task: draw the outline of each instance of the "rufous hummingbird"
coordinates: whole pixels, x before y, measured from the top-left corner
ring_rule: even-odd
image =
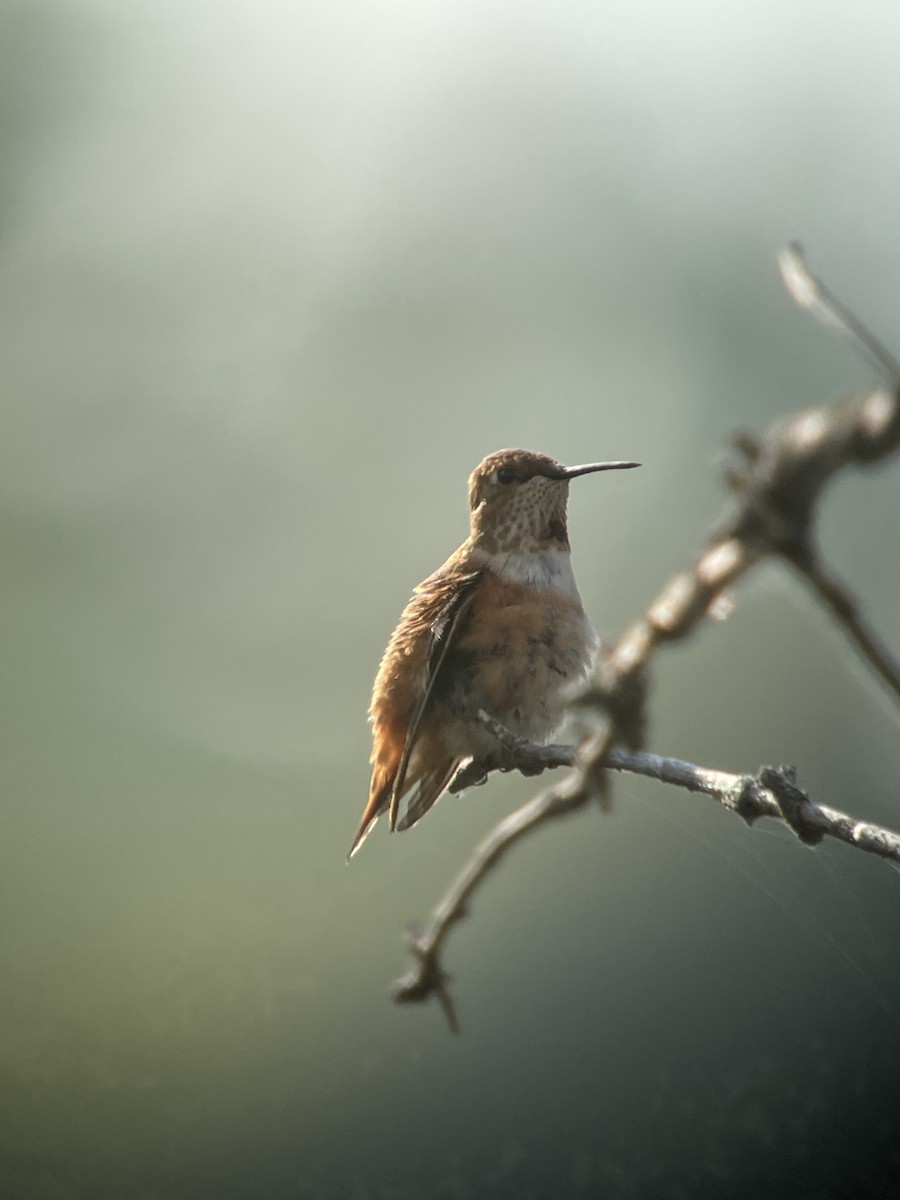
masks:
[[[522,450],[502,450],[485,457],[469,478],[470,535],[442,566],[416,588],[391,637],[376,676],[369,714],[373,729],[372,772],[368,802],[349,853],[353,856],[381,813],[389,810],[391,830],[410,828],[439,799],[464,761],[489,754],[497,745],[478,715],[482,709],[512,732],[532,742],[546,742],[561,722],[568,693],[590,670],[599,640],[584,610],[571,565],[567,526],[569,480],[593,472],[637,467],[635,462],[604,462],[567,468],[546,455]],[[404,815],[398,820],[399,801],[413,788]]]

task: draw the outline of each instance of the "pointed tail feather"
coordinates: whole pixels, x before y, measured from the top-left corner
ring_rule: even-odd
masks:
[[[365,808],[358,828],[348,854],[348,861],[357,853],[363,842],[373,827],[381,813],[387,810],[390,802],[392,786],[392,776],[385,779],[383,773],[377,780],[373,777],[373,785],[370,791],[370,796]]]
[[[455,758],[443,764],[423,777],[411,796],[404,814],[397,823],[397,829],[401,831],[410,828],[433,806],[445,791],[462,762],[464,758]]]
[[[362,845],[378,818],[377,812],[367,820],[365,819],[360,823],[346,858],[348,862],[354,857]]]
[[[422,777],[413,791],[403,816],[398,820],[396,828],[401,831],[410,828],[436,803],[448,786],[464,759],[460,757],[446,761]],[[348,861],[356,854],[381,814],[389,810],[393,790],[394,776],[380,772],[373,780],[369,798],[348,855]]]

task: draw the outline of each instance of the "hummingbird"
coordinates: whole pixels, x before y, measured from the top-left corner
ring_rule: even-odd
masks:
[[[585,612],[571,564],[567,525],[567,499],[571,479],[597,472],[638,467],[635,461],[614,461],[567,467],[545,454],[509,448],[487,455],[471,474],[468,485],[470,529],[468,537],[439,569],[417,586],[391,636],[377,672],[369,712],[373,735],[369,798],[348,856],[353,857],[381,813],[388,811],[391,831],[410,828],[437,802],[465,761],[488,755],[497,746],[478,715],[482,709],[515,734],[533,742],[546,742],[561,722],[569,693],[590,671],[599,640]],[[412,789],[404,814],[399,816],[400,801]]]

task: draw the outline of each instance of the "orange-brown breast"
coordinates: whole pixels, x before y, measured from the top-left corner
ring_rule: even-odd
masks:
[[[435,690],[436,705],[455,716],[475,723],[482,708],[515,732],[537,741],[549,737],[560,721],[566,691],[588,671],[596,638],[580,603],[556,592],[503,581],[488,569],[483,576],[444,665]]]
[[[477,718],[482,708],[516,733],[538,742],[549,737],[560,722],[566,691],[588,671],[595,637],[579,602],[557,592],[501,580],[489,569],[475,573],[452,560],[417,588],[392,635],[377,674],[369,713],[373,724],[372,776],[364,823],[386,809],[411,731],[411,722],[433,672],[436,653],[447,647],[413,740],[401,792],[455,759],[490,751],[494,745]],[[452,618],[463,596],[469,601],[451,637]]]

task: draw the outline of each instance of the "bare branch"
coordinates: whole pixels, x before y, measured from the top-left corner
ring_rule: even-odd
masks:
[[[580,746],[568,745],[539,746],[517,736],[482,710],[479,718],[498,741],[498,753],[491,758],[478,761],[475,783],[483,783],[492,770],[517,771],[529,776],[548,769],[577,766],[582,773],[604,768],[645,776],[696,793],[707,794],[751,824],[762,816],[777,819],[789,825],[802,841],[815,845],[826,835],[900,864],[900,835],[883,827],[859,821],[838,810],[817,804],[796,786],[796,768],[763,766],[755,775],[737,774],[699,766],[682,759],[608,745],[608,739],[589,739]],[[450,790],[458,791],[468,785],[465,768],[459,771]],[[512,840],[526,832],[515,822]],[[490,844],[507,822],[503,822],[490,834]],[[527,804],[517,814],[532,810]],[[544,812],[543,819],[555,814]]]
[[[784,821],[806,844],[815,845],[827,836],[900,864],[900,834],[883,827],[856,819],[838,810],[816,803],[796,785],[796,773],[793,767],[762,766],[756,775],[736,774],[700,767],[685,761],[642,752],[633,752],[615,746],[604,760],[609,768],[655,778],[662,782],[712,796],[724,807],[740,816],[749,824],[763,816]]]
[[[579,746],[531,746],[480,714],[497,739],[497,752],[460,770],[451,785],[452,792],[484,782],[491,770],[518,770],[530,775],[558,766],[575,766],[571,774],[500,822],[480,844],[435,910],[427,930],[410,939],[417,966],[395,986],[398,1003],[439,997],[453,1029],[458,1027],[440,957],[448,932],[466,913],[472,894],[515,842],[545,822],[577,810],[593,797],[606,800],[606,768],[631,771],[709,795],[750,822],[764,815],[786,822],[806,844],[815,845],[826,835],[894,862],[900,862],[900,835],[812,801],[797,785],[792,768],[763,767],[755,776],[733,775],[642,752],[648,720],[647,703],[652,656],[661,645],[690,636],[720,607],[729,590],[759,562],[769,557],[789,562],[804,578],[870,668],[900,702],[900,668],[863,615],[858,600],[816,553],[815,527],[820,496],[835,474],[849,466],[870,467],[900,449],[900,364],[808,268],[798,245],[781,252],[780,264],[784,282],[795,302],[850,339],[886,380],[888,388],[858,393],[837,403],[803,410],[773,423],[758,440],[744,432],[734,439],[739,458],[726,475],[737,507],[713,533],[706,548],[689,567],[669,580],[647,610],[618,638],[602,648],[593,681],[573,703],[594,717],[606,716],[606,729]]]
[[[696,793],[706,794],[750,824],[762,817],[778,819],[788,825],[806,845],[817,845],[825,835],[900,864],[900,835],[883,827],[858,820],[842,812],[816,803],[796,785],[795,768],[762,766],[756,775],[738,774],[706,768],[683,760],[609,745],[607,738],[592,745],[590,754],[575,746],[542,747],[528,743],[482,712],[481,719],[499,740],[498,765],[487,767],[481,761],[478,782],[484,782],[489,770],[517,770],[520,762],[526,774],[534,774],[538,762],[541,770],[577,763],[579,769],[502,820],[475,850],[434,911],[427,930],[412,930],[408,939],[417,964],[393,986],[396,1003],[422,1002],[437,994],[452,1031],[459,1032],[459,1022],[448,986],[450,978],[442,966],[442,952],[451,929],[467,915],[471,896],[514,843],[545,822],[581,809],[592,797],[603,798],[597,785],[603,767],[644,776]]]

